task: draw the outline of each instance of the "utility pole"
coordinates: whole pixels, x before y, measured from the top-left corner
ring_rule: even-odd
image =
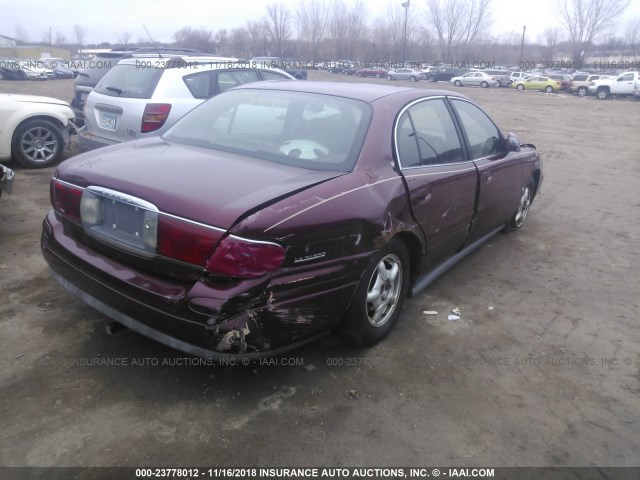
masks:
[[[403,66],[406,67],[406,51],[407,31],[407,27],[408,9],[410,5],[410,0],[405,1],[407,2],[401,4],[405,9],[404,31],[403,42]]]
[[[526,25],[523,26],[523,31],[520,49],[520,64],[521,66],[523,61],[524,45],[526,29]]]

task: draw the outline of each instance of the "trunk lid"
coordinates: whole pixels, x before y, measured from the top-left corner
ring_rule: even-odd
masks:
[[[55,174],[56,178],[82,187],[95,186],[111,189],[130,195],[154,204],[160,211],[227,230],[241,218],[273,202],[327,180],[343,175],[346,172],[314,171],[254,158],[208,149],[166,142],[160,138],[151,138],[111,147],[107,147],[83,154],[62,163]]]

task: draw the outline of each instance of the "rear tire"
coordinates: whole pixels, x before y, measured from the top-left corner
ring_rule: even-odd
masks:
[[[577,95],[581,97],[586,96],[587,96],[588,92],[588,89],[585,87],[579,87],[577,91]]]
[[[393,81],[393,78],[390,74],[389,76],[388,74],[387,79],[391,81],[392,79]]]
[[[603,100],[608,98],[609,96],[609,91],[605,88],[601,88],[596,91],[596,97],[599,99]]]
[[[379,342],[389,334],[399,317],[407,293],[409,281],[409,258],[407,250],[403,242],[397,239],[393,239],[375,255],[366,269],[357,288],[345,319],[345,330],[349,337],[355,344],[365,347],[371,346]]]

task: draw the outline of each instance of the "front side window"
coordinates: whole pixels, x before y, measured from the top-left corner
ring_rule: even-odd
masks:
[[[364,102],[327,95],[271,90],[241,89],[223,93],[209,100],[186,115],[167,131],[163,138],[170,141],[250,156],[261,159],[314,170],[351,171],[362,147],[371,116],[371,108]]]
[[[486,114],[479,108],[471,103],[460,100],[451,100],[452,103],[457,113],[470,145],[470,153],[472,160],[505,152],[505,145],[498,129]]]
[[[396,128],[396,137],[400,161],[403,167],[418,166],[453,163],[464,161],[462,149],[459,138],[452,119],[443,99],[430,99],[415,104],[408,109],[400,119]],[[416,158],[416,148],[418,157]]]

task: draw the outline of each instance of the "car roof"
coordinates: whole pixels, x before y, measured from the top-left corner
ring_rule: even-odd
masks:
[[[387,96],[404,93],[408,96],[418,98],[423,97],[448,95],[463,98],[469,98],[464,95],[445,90],[423,89],[391,85],[353,82],[307,81],[290,82],[286,81],[268,81],[270,82],[248,83],[233,88],[235,89],[250,89],[273,90],[323,94],[350,98],[370,103]]]

